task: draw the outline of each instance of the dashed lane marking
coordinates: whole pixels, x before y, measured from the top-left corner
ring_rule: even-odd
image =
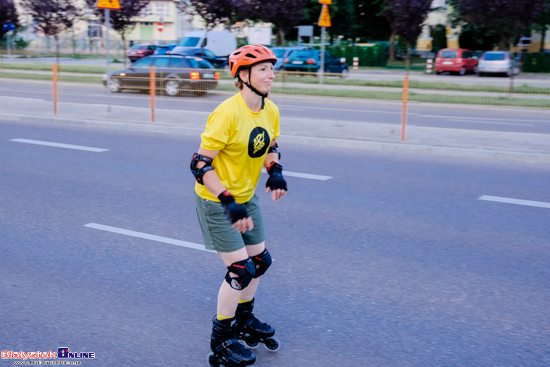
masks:
[[[493,196],[483,195],[478,199],[480,200],[496,202],[504,203],[521,205],[537,207],[548,208],[550,209],[550,203],[544,202],[526,200]]]
[[[318,175],[312,174],[302,173],[287,171],[286,170],[282,172],[284,176],[295,177],[303,178],[307,179],[320,180],[322,181],[331,179],[333,177],[329,176]],[[267,173],[265,169],[262,169],[262,173]]]
[[[110,232],[138,238],[145,239],[168,244],[204,251],[208,252],[215,253],[215,251],[205,249],[204,245],[183,241],[150,234],[119,228],[95,223],[90,223],[83,226],[85,227]]]
[[[47,146],[54,147],[69,149],[79,150],[93,152],[102,152],[109,151],[109,149],[96,148],[84,146],[75,145],[43,141],[27,139],[12,139],[9,141],[15,142],[31,144]]]

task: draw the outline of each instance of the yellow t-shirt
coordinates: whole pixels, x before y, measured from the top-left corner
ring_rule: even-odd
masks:
[[[229,190],[239,204],[249,201],[253,196],[261,174],[261,170],[271,142],[279,137],[280,133],[279,120],[280,122],[279,111],[274,103],[266,98],[264,109],[259,112],[254,112],[249,109],[240,92],[221,103],[208,118],[205,130],[201,136],[201,147],[207,150],[215,151],[220,150],[212,164],[223,186]],[[196,183],[195,188],[196,193],[203,199],[220,202],[204,185]]]

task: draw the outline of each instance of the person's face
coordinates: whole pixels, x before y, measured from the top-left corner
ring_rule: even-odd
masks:
[[[262,93],[269,93],[273,82],[275,77],[273,70],[273,64],[270,62],[265,62],[258,64],[254,65],[251,69],[251,81],[248,80],[249,76],[249,71],[247,70],[241,72],[241,80],[248,82],[255,88]]]

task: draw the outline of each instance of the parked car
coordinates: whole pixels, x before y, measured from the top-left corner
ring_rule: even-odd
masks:
[[[153,54],[157,47],[157,45],[151,44],[137,44],[139,45],[134,45],[130,47],[131,48],[127,51],[127,55],[131,62],[134,62],[142,58]]]
[[[213,52],[208,49],[204,48],[192,48],[181,46],[176,46],[171,52],[171,54],[187,55],[196,56],[203,58],[207,60],[216,68],[220,69],[225,68],[228,64],[228,57],[223,56],[223,57],[216,56]]]
[[[499,74],[509,76],[511,75],[510,65],[511,61],[510,52],[508,51],[486,51],[480,58],[478,66],[478,72],[480,77],[489,74]],[[519,74],[519,69],[518,60],[514,58],[513,65],[513,71],[514,75]]]
[[[278,60],[274,67],[275,70],[280,70],[284,65],[284,60],[289,57],[290,53],[291,53],[298,50],[310,50],[314,49],[308,46],[291,46],[287,47],[274,47],[270,49],[276,54]]]
[[[299,50],[291,53],[288,58],[284,60],[284,70],[296,72],[310,72],[315,73],[320,71],[320,67],[321,61],[320,62],[321,50]],[[324,73],[339,73],[342,77],[346,77],[349,73],[348,67],[346,63],[334,57],[329,51],[325,51],[324,64]]]
[[[215,70],[211,63],[204,59],[192,56],[172,55],[162,55],[158,56],[151,56],[145,57],[135,62],[128,68],[113,71],[103,76],[103,84],[108,87],[111,92],[116,93],[120,92],[125,89],[130,89],[144,91],[149,91],[150,87],[150,78],[151,66],[155,66],[155,78],[157,90],[162,91],[166,94],[172,96],[178,95],[182,92],[192,92],[197,95],[204,95],[206,91],[216,88],[220,75]]]
[[[173,49],[178,45],[176,44],[169,44],[165,45],[158,45],[155,51],[154,52],[155,55],[161,55],[170,54]]]
[[[442,49],[437,53],[435,65],[435,70],[436,74],[440,74],[443,72],[449,72],[456,73],[460,75],[464,75],[469,72],[476,73],[477,69],[478,61],[470,50],[459,48],[455,49],[447,48],[446,49]]]

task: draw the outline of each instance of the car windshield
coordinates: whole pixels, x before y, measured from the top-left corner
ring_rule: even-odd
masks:
[[[181,46],[190,47],[197,47],[200,40],[200,38],[198,37],[183,37],[178,44]]]
[[[292,52],[292,57],[295,58],[315,58],[318,54],[319,53],[315,50],[300,50]]]
[[[196,68],[210,69],[214,69],[214,67],[207,61],[199,57],[195,58],[191,58],[187,59],[187,60],[191,66],[191,67]]]
[[[440,58],[457,58],[457,52],[455,51],[442,51],[440,55]]]
[[[138,50],[142,48],[142,46],[140,45],[135,45],[133,46],[129,49]]]
[[[503,53],[488,53],[484,55],[484,60],[493,61],[501,61],[506,59],[506,55]]]

